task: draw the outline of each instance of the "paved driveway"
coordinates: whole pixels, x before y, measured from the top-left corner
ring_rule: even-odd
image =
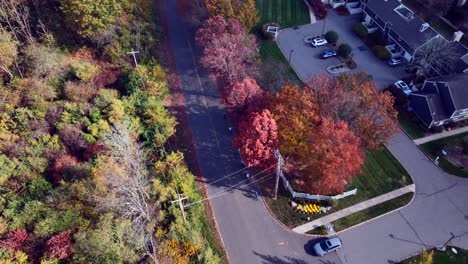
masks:
[[[384,62],[375,57],[371,50],[356,36],[352,30],[353,25],[359,21],[361,15],[347,16],[340,16],[330,9],[325,25],[325,32],[332,30],[336,31],[339,35],[339,43],[347,43],[353,48],[353,57],[358,66],[353,72],[362,71],[366,72],[372,76],[374,82],[382,89],[399,79],[404,75],[403,67],[390,67]],[[304,44],[303,39],[306,36],[314,36],[321,35],[324,23],[323,20],[314,24],[310,24],[301,26],[297,29],[291,28],[282,30],[278,35],[277,43],[287,59],[292,48],[294,51],[291,57],[291,65],[302,81],[306,81],[312,76],[321,72],[326,72],[326,67],[340,63],[337,58],[322,60],[317,57],[321,50],[326,48],[312,48]]]

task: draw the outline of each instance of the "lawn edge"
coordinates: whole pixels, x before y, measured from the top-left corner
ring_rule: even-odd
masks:
[[[416,196],[416,192],[407,192],[409,193],[413,193],[413,195],[410,201],[406,204],[402,206],[389,211],[382,214],[378,216],[371,218],[360,223],[356,224],[344,229],[337,232],[333,235],[338,235],[353,228],[355,228],[359,226],[370,222],[378,219],[385,216],[400,210],[403,209],[408,206],[412,203]],[[406,194],[403,194],[403,195],[396,197],[388,201],[398,198]],[[357,213],[362,211],[366,209],[364,209],[362,210],[355,213]],[[375,205],[376,206],[379,204]],[[373,207],[368,207],[371,208]]]

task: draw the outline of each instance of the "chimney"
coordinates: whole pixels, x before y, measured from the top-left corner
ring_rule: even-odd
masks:
[[[421,23],[420,32],[424,32],[428,27],[429,29],[429,24],[427,23],[423,23],[422,25]]]
[[[460,42],[461,38],[463,37],[464,33],[460,31],[457,31],[453,33],[452,40],[454,42]]]

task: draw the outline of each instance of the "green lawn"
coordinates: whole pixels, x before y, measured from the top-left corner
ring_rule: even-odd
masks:
[[[355,213],[343,218],[337,220],[331,223],[335,226],[334,227],[335,231],[340,231],[360,223],[365,221],[376,217],[381,215],[385,213],[401,207],[409,203],[413,197],[413,193],[408,193],[403,195],[385,202],[363,210]]]
[[[442,252],[444,251],[433,250],[433,264],[457,264],[468,263],[468,251],[462,249],[456,248],[457,252],[457,254],[456,254],[451,251],[451,247],[448,247],[446,251]],[[401,264],[409,264],[413,263],[411,261],[417,260],[418,256],[416,256],[401,262]]]
[[[350,196],[338,201],[331,212],[339,210],[380,195],[413,183],[411,179],[406,171],[386,148],[381,151],[368,153],[365,163],[362,168],[363,174],[354,178],[353,182],[345,188],[348,190],[358,188],[357,195]],[[279,220],[291,228],[307,222],[307,218],[316,219],[324,215],[306,215],[294,212],[288,204],[290,196],[280,187],[280,193],[277,200],[273,200],[266,194],[266,201]],[[262,187],[263,193],[268,193],[269,186],[266,184]]]
[[[442,149],[446,146],[456,144],[461,144],[462,138],[468,136],[468,132],[449,137],[437,140],[426,143],[420,146],[427,154],[433,158],[437,157]],[[439,160],[439,165],[442,169],[448,173],[461,177],[468,178],[468,170],[460,168],[456,166],[446,159],[442,157]]]
[[[257,7],[260,17],[260,25],[266,23],[270,22],[274,22],[279,23],[282,28],[290,27],[310,23],[310,19],[307,7],[303,0],[256,0]]]
[[[265,61],[269,59],[273,59],[277,61],[279,63],[286,63],[288,62],[281,51],[278,46],[274,41],[270,40],[263,40],[260,44],[259,52],[261,60]]]

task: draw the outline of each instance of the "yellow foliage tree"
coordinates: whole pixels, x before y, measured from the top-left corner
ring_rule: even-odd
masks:
[[[185,242],[176,241],[171,239],[172,240],[166,240],[162,242],[158,249],[158,256],[162,264],[163,263],[169,263],[186,264],[190,263],[190,259],[196,254],[196,249],[194,245],[189,241]]]
[[[14,41],[12,34],[4,30],[0,30],[0,68],[3,72],[7,73],[10,77],[11,78],[13,77],[13,73],[11,69],[10,70],[11,67],[15,62],[17,58],[18,52],[17,47],[18,43],[15,39]]]
[[[235,10],[238,10],[236,17],[239,21],[240,23],[246,31],[250,31],[259,21],[260,20],[256,9],[255,0],[244,0],[242,4]]]
[[[229,19],[234,18],[235,16],[233,5],[232,6],[231,0],[206,0],[206,6],[210,15],[213,16],[219,15],[224,17],[226,20]]]
[[[241,1],[237,0],[206,0],[206,5],[210,15],[213,16],[219,15],[223,17],[227,20],[232,19],[237,19],[246,31],[250,31],[254,25],[258,23],[259,19],[256,8],[255,0],[245,0]]]
[[[431,251],[432,252],[423,251],[418,257],[410,262],[410,264],[433,264],[433,252]]]

